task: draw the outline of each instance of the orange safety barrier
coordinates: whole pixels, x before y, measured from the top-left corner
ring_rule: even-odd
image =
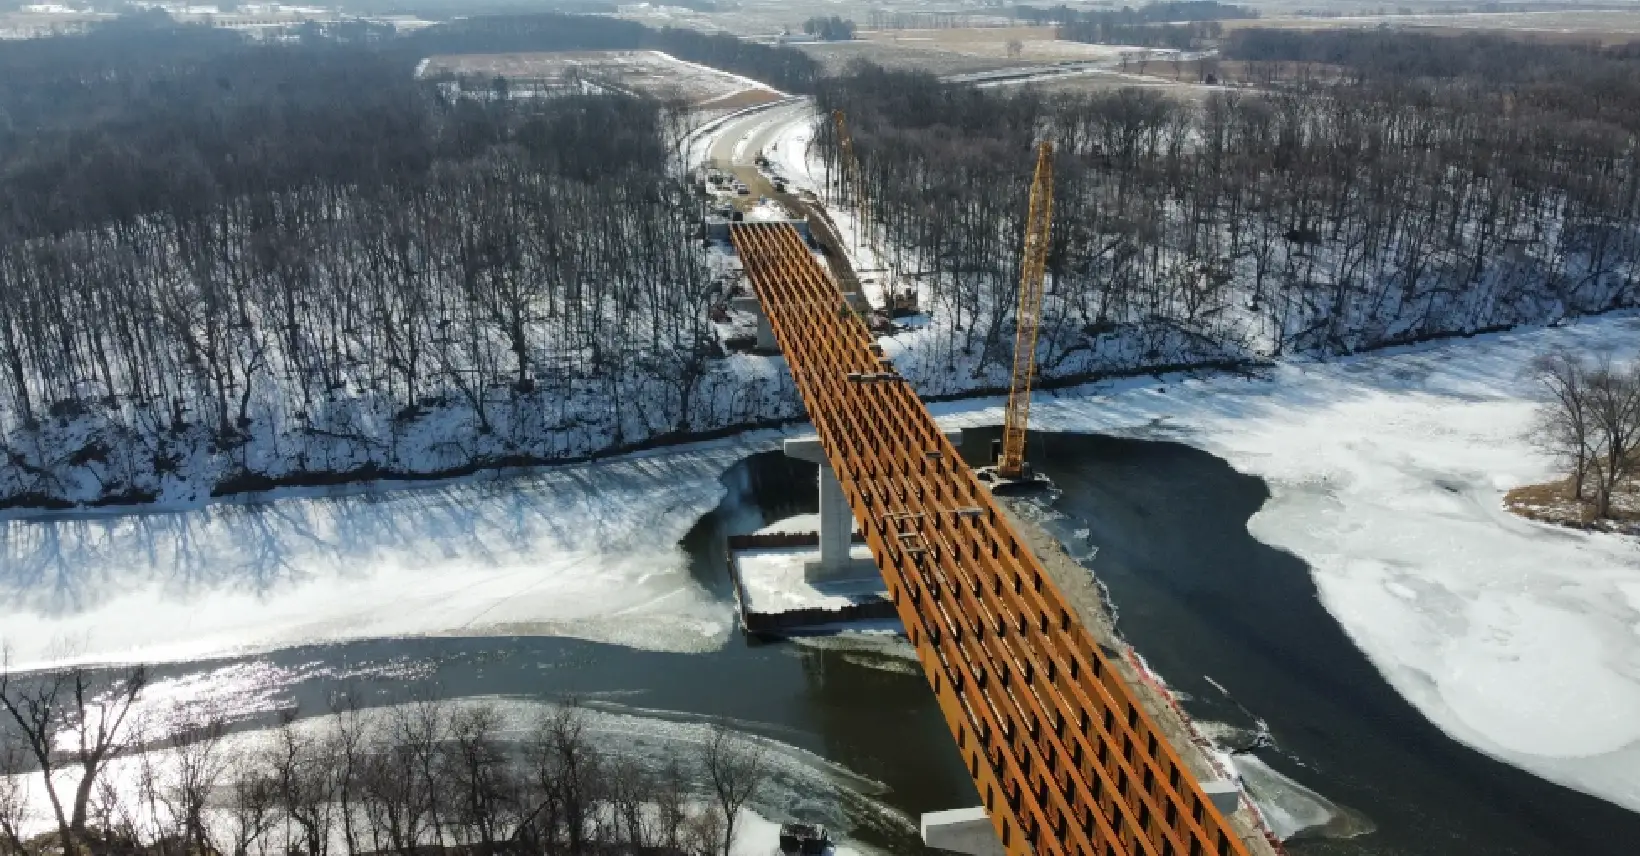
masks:
[[[826,455],[852,508],[997,833],[1010,856],[1027,854],[1185,856],[1246,856],[1247,851],[1066,602],[906,382],[901,378],[794,229],[785,224],[736,224],[731,237],[785,356]]]

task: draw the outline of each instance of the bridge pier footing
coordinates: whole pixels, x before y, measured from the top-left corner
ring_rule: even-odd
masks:
[[[990,820],[983,807],[977,806],[972,808],[952,810],[922,814],[920,821],[921,838],[926,846],[970,856],[1005,856],[1006,850],[1002,845]]]

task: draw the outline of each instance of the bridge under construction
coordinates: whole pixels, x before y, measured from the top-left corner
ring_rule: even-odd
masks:
[[[730,236],[788,363],[832,472],[840,483],[1003,848],[1010,854],[1202,856],[1247,856],[1248,850],[1066,601],[911,388],[890,362],[796,231],[787,224],[747,223],[734,226]]]

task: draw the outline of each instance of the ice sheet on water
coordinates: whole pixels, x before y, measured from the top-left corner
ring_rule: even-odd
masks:
[[[223,503],[186,511],[0,521],[0,634],[13,645],[14,666],[25,668],[76,659],[98,661],[193,659],[325,641],[415,635],[559,635],[662,651],[711,650],[726,640],[732,626],[732,605],[692,576],[678,540],[722,497],[721,475],[744,455],[774,447],[775,434],[764,432],[729,440],[513,476],[483,477],[393,490],[287,493],[266,503]]]
[[[1273,769],[1257,756],[1250,754],[1237,754],[1232,757],[1233,764],[1244,788],[1274,834],[1284,841],[1305,833],[1322,834],[1332,837],[1351,837],[1370,831],[1371,826],[1314,791]]]

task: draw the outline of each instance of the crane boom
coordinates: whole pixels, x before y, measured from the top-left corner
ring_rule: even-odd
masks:
[[[1051,142],[1044,141],[1039,144],[1037,161],[1029,201],[1029,209],[1024,246],[1011,386],[1006,416],[1002,454],[997,464],[997,474],[1008,479],[1020,479],[1025,473],[1024,459],[1032,378],[1035,370],[1035,355],[1043,300],[1045,269],[1053,207],[1053,150]]]
[[[840,165],[844,171],[843,182],[854,202],[857,231],[869,228],[868,207],[865,184],[854,149],[852,137],[848,129],[844,112],[839,109],[833,111],[833,117],[840,155]]]

